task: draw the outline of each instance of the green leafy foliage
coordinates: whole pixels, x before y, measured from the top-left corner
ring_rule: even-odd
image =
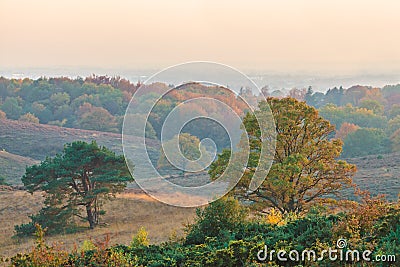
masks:
[[[84,240],[84,241],[81,246],[80,249],[80,251],[87,251],[94,250],[96,247],[94,243],[90,240]]]
[[[188,244],[200,244],[205,242],[207,238],[216,238],[219,240],[226,240],[230,238],[242,223],[244,223],[248,213],[247,209],[241,206],[238,201],[231,197],[224,197],[213,202],[204,209],[197,208],[195,223],[187,226],[187,230],[188,234],[185,243]]]
[[[161,148],[160,155],[157,166],[160,169],[165,172],[170,173],[171,170],[187,170],[188,168],[193,169],[201,169],[205,168],[207,163],[211,161],[211,155],[207,150],[205,146],[200,146],[200,140],[195,136],[193,136],[187,133],[182,133],[175,136],[170,140],[163,143]],[[176,153],[169,153],[178,149],[174,146],[178,146],[184,158],[182,158],[180,154]],[[176,165],[174,166],[170,163],[172,162]],[[168,156],[165,154],[169,152]],[[201,155],[203,157],[199,160]]]
[[[391,135],[393,134],[400,129],[400,115],[397,115],[397,116],[390,120],[389,119],[388,127],[388,131],[389,135]]]
[[[320,109],[321,116],[328,120],[339,129],[344,122],[351,123],[357,125],[361,127],[372,128],[378,128],[382,129],[386,128],[388,119],[384,116],[374,114],[373,111],[363,108],[354,107],[350,104],[343,106],[339,107],[332,104],[329,104]]]
[[[394,135],[399,125],[396,116],[400,115],[400,85],[388,85],[381,88],[376,88],[364,86],[354,86],[347,89],[340,88],[340,89],[335,88],[328,90],[325,94],[317,92],[315,94],[310,87],[306,94],[305,99],[307,103],[318,108],[322,116],[327,119],[339,129],[344,125],[352,124],[362,128],[373,128],[382,130],[391,140],[393,150],[397,152],[398,144],[398,140],[397,135]],[[359,142],[356,147],[355,144],[346,144],[346,139],[343,138],[346,145],[355,148],[357,152],[353,152],[345,151],[344,156],[351,156],[356,157],[363,156],[367,154],[377,153],[381,150],[382,153],[391,151],[389,149],[379,149],[373,148],[371,152],[365,152],[370,149],[370,144],[375,140],[370,133],[372,139],[366,140],[366,144]],[[344,131],[335,134],[344,137],[347,133],[343,135]]]
[[[384,111],[384,106],[379,101],[370,99],[365,99],[360,102],[359,107],[362,108],[369,110],[371,110],[374,114],[379,115],[383,115]]]
[[[19,97],[7,97],[4,102],[1,106],[2,111],[6,113],[7,118],[13,119],[17,119],[21,116],[23,112],[23,108],[22,105],[24,101]]]
[[[352,157],[370,155],[374,155],[387,153],[391,151],[390,141],[389,138],[384,131],[380,129],[366,128],[361,128],[354,132],[348,134],[344,141],[343,153],[342,156],[345,157]]]

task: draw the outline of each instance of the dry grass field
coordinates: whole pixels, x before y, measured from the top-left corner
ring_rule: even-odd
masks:
[[[154,200],[139,190],[132,189],[120,195],[112,201],[106,204],[104,208],[107,212],[102,218],[102,222],[108,226],[101,226],[93,230],[87,230],[79,233],[46,237],[47,243],[62,242],[62,246],[71,251],[75,246],[80,247],[84,240],[103,240],[108,234],[111,238],[110,244],[129,244],[133,236],[142,225],[149,232],[149,238],[151,243],[157,243],[168,241],[170,237],[174,236],[178,237],[183,235],[184,224],[192,221],[194,216],[194,209],[169,206]],[[27,251],[31,249],[34,243],[34,238],[24,238],[20,239],[12,238],[15,224],[25,223],[29,221],[28,215],[35,213],[39,210],[42,202],[42,198],[39,192],[32,195],[23,191],[8,191],[2,190],[0,194],[0,256],[10,256],[20,252]]]

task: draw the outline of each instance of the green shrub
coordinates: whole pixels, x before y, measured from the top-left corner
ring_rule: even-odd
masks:
[[[195,223],[186,227],[187,235],[185,243],[188,244],[199,244],[204,243],[207,237],[216,237],[223,240],[229,240],[230,236],[237,230],[239,225],[245,222],[245,220],[248,214],[248,210],[240,205],[238,201],[231,197],[225,197],[213,202],[203,209],[197,209]]]
[[[76,232],[80,230],[76,225],[71,218],[70,214],[71,210],[66,209],[61,211],[54,207],[44,207],[39,213],[34,215],[30,215],[31,222],[24,224],[14,226],[15,231],[17,236],[32,236],[36,230],[35,225],[37,224],[44,228],[47,228],[46,234],[72,233]],[[51,215],[57,212],[59,216],[51,216]],[[49,220],[50,215],[52,220]]]
[[[4,177],[0,175],[0,185],[7,185],[5,177]]]
[[[96,247],[92,241],[90,240],[84,240],[80,248],[80,251],[84,251],[83,252],[87,251],[94,250]]]

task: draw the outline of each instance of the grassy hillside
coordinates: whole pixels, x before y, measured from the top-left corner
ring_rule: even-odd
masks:
[[[122,154],[122,147],[121,134],[76,129],[54,126],[9,120],[0,120],[0,151],[4,151],[13,154],[39,161],[45,159],[46,156],[52,156],[62,151],[64,144],[79,140],[89,142],[94,140],[100,145],[105,146],[118,154]],[[22,157],[17,160],[12,159],[0,162],[0,170],[4,169],[11,170],[19,164],[22,169],[27,165],[31,165],[21,161]],[[148,146],[151,160],[157,161],[159,152],[158,141],[149,139],[145,141]],[[5,172],[6,179],[14,182],[18,182],[15,177],[20,176],[21,171],[18,168],[18,173],[9,176]],[[131,136],[133,143],[135,143],[137,137]],[[142,162],[134,162],[135,165],[140,165]],[[35,163],[32,161],[26,161],[28,163]]]
[[[20,179],[25,171],[25,167],[39,162],[27,157],[20,156],[1,150],[0,153],[0,175],[6,178],[6,182],[13,185],[22,183]]]
[[[0,150],[4,149],[8,152],[22,156],[32,158],[38,160],[42,160],[47,156],[52,156],[61,151],[65,143],[69,143],[73,141],[80,140],[88,142],[96,140],[99,145],[102,145],[107,147],[119,154],[122,154],[121,138],[121,134],[86,130],[67,128],[62,127],[9,120],[0,120]],[[147,142],[151,145],[155,145],[157,141],[150,140]]]
[[[354,182],[363,190],[368,190],[374,195],[381,194],[385,194],[388,200],[394,201],[398,199],[400,192],[400,152],[390,154],[369,156],[356,158],[346,159],[349,163],[355,164],[357,167],[357,172],[354,178]]]

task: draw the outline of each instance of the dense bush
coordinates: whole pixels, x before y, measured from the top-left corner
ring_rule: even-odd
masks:
[[[0,185],[6,185],[7,183],[6,184],[6,179],[2,176],[0,174]]]
[[[231,197],[225,197],[227,198],[222,198],[212,203],[204,209],[197,208],[196,213],[196,223],[187,226],[187,232],[188,232],[185,243],[188,244],[200,244],[205,242],[208,236],[222,240],[228,240],[236,231],[241,224],[244,223],[247,216],[247,209],[241,206],[237,200]]]

